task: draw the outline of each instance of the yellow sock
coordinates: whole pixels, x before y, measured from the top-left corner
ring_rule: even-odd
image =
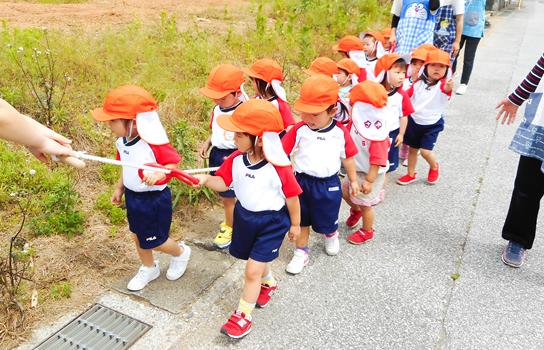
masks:
[[[243,300],[243,298],[241,298],[239,304],[239,306],[237,310],[243,312],[246,316],[250,316],[251,313],[255,307],[255,303],[249,303]]]
[[[269,274],[261,279],[261,283],[263,284],[267,284],[272,287],[276,286],[276,282],[272,275],[271,271],[270,270]]]

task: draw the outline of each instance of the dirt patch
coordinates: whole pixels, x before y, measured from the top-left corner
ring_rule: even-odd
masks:
[[[37,27],[46,27],[71,31],[82,28],[86,31],[99,31],[110,27],[117,28],[139,19],[144,23],[151,23],[160,22],[161,11],[170,16],[175,13],[178,26],[182,28],[199,23],[204,23],[210,20],[205,13],[210,9],[225,12],[225,6],[230,10],[234,10],[248,4],[248,1],[240,0],[160,0],[156,1],[140,0],[90,0],[79,4],[45,4],[22,2],[0,2],[0,19],[7,20],[8,27],[30,28]]]

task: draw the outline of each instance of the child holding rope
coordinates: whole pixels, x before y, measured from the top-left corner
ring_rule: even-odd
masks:
[[[157,182],[166,179],[166,174],[158,172],[147,173],[141,180],[137,169],[124,166],[121,175],[111,199],[113,205],[120,204],[123,194],[125,195],[128,222],[130,231],[133,232],[137,250],[142,264],[137,274],[128,284],[127,289],[134,291],[141,290],[151,281],[160,276],[159,260],[153,260],[152,249],[171,255],[171,261],[166,276],[170,280],[176,280],[184,274],[191,252],[190,248],[182,243],[178,245],[175,241],[169,238],[169,234],[172,217],[172,208],[171,193],[166,184],[158,185]],[[92,110],[92,117],[99,122],[107,122],[108,126],[118,138],[116,142],[117,152],[117,160],[140,164],[149,163],[157,163],[170,168],[176,168],[182,158],[170,144],[156,111],[158,107],[152,95],[143,88],[131,85],[126,85],[115,89],[108,94],[103,107]]]

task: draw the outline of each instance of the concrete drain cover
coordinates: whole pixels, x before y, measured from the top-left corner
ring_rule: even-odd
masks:
[[[64,327],[58,332],[39,345],[35,350],[60,350],[77,349],[100,350],[104,349],[113,350],[127,349],[134,344],[134,342],[145,334],[152,326],[96,303],[91,309],[84,313]]]

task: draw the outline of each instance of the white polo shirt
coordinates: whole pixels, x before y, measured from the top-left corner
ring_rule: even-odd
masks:
[[[217,117],[220,115],[227,114],[231,115],[234,111],[242,102],[241,102],[235,106],[227,108],[222,108],[216,104],[212,112],[212,118],[210,123],[210,127],[212,130],[211,142],[213,146],[222,149],[235,149],[237,148],[234,142],[234,132],[227,131],[218,125],[217,121]]]
[[[250,211],[255,212],[270,210],[278,211],[285,206],[285,199],[300,195],[302,191],[293,173],[291,166],[285,167],[276,167],[264,159],[255,164],[251,164],[246,153],[235,151],[221,166],[215,175],[224,179],[225,184],[235,191],[236,196],[243,208]]]
[[[441,79],[435,86],[428,86],[423,80],[419,80],[410,87],[407,91],[407,93],[410,98],[415,111],[411,115],[415,123],[419,125],[432,125],[439,121],[442,116],[443,112],[448,101],[450,100],[453,90],[447,93],[444,90],[446,79]]]
[[[296,124],[282,139],[283,148],[286,154],[292,154],[298,148],[295,158],[295,164],[294,168],[297,173],[304,173],[315,177],[326,178],[336,174],[339,170],[341,165],[341,158],[345,159],[356,155],[358,151],[347,129],[335,120],[332,120],[331,124],[323,129],[313,130],[303,121]]]
[[[350,125],[350,134],[358,150],[357,154],[354,158],[356,166],[356,171],[368,174],[371,165],[380,165],[379,174],[387,172],[389,168],[388,153],[391,142],[389,137],[382,141],[371,141],[365,138],[357,132],[356,128],[352,125]]]
[[[399,129],[400,125],[400,118],[407,116],[413,113],[414,111],[411,101],[406,92],[402,88],[398,88],[388,93],[388,99],[387,106],[390,112],[390,116],[388,119],[387,124],[390,128],[390,132]]]

